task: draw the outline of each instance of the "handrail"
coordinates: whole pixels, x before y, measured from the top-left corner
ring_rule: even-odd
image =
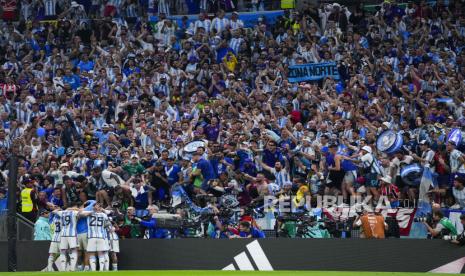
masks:
[[[19,213],[16,213],[16,215],[19,221],[23,222],[26,225],[33,229],[34,227],[34,223]]]

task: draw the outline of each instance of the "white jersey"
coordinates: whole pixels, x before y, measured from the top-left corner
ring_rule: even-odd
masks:
[[[61,227],[61,237],[77,237],[77,233],[76,229],[77,221],[78,211],[72,210],[67,210],[63,211],[58,211],[54,213],[60,217]]]
[[[119,238],[116,232],[115,233],[115,229],[112,225],[111,227],[108,227],[108,231],[109,239],[112,240],[119,240]]]
[[[88,237],[89,239],[94,238],[106,239],[108,238],[106,229],[106,225],[108,225],[109,221],[108,217],[105,213],[99,212],[95,212],[90,215],[87,219],[88,231]]]
[[[51,226],[53,230],[52,242],[60,242],[61,234],[61,218],[57,215],[53,215],[52,221],[51,222]]]
[[[56,4],[57,0],[46,0],[44,1],[45,11],[45,15],[48,16],[52,16],[56,15]]]

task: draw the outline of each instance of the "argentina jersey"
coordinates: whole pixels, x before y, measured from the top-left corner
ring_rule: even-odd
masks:
[[[53,215],[52,217],[51,224],[53,231],[52,242],[60,242],[61,232],[62,229],[61,224],[61,218],[57,215]]]
[[[61,229],[61,237],[76,237],[77,235],[76,229],[77,221],[78,211],[70,210],[66,210],[64,211],[59,211],[56,213],[59,217],[60,215]]]
[[[117,235],[115,227],[111,226],[110,228],[109,226],[109,239],[112,240],[119,240],[118,233]]]
[[[90,215],[87,220],[88,230],[88,238],[90,239],[92,238],[107,239],[108,237],[106,229],[106,225],[108,224],[108,216],[104,213],[99,212],[95,212]]]

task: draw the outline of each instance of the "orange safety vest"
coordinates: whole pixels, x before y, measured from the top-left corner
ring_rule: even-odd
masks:
[[[385,224],[383,216],[379,215],[372,214],[368,214],[361,217],[362,227],[365,237],[365,238],[384,239],[385,237]]]

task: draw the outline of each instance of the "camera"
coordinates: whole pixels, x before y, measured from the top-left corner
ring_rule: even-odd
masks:
[[[419,217],[415,217],[414,220],[414,222],[424,222],[428,224],[428,225],[432,225],[433,223],[433,219],[431,214],[427,214],[427,215]]]
[[[419,218],[414,218],[414,222],[427,222],[427,218],[425,217],[417,217]]]

